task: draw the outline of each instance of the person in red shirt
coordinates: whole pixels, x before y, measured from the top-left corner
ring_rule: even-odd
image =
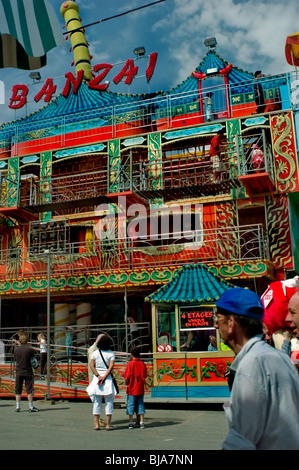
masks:
[[[227,143],[225,135],[225,130],[221,128],[217,133],[211,140],[209,156],[212,163],[214,173],[213,178],[214,181],[219,180],[221,175],[221,171],[224,167],[222,160],[222,152],[226,149]]]
[[[124,378],[126,382],[127,386],[127,413],[129,416],[129,430],[134,428],[133,420],[133,416],[136,410],[137,422],[139,419],[139,427],[143,429],[144,427],[144,416],[145,412],[144,401],[144,388],[145,380],[147,377],[147,368],[144,362],[140,358],[140,347],[133,347],[130,352],[133,359],[127,364],[124,374]]]

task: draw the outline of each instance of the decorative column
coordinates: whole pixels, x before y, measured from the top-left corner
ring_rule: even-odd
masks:
[[[91,324],[91,313],[92,307],[90,303],[81,303],[77,305],[76,311],[77,343],[77,348],[88,348],[88,331],[85,326]]]
[[[65,303],[63,304],[55,304],[54,307],[54,342],[55,346],[54,351],[55,355],[60,357],[66,355],[65,340],[65,336],[66,328],[69,324],[70,319],[69,312],[69,305]]]
[[[207,76],[205,73],[199,72],[193,72],[192,75],[194,78],[198,79],[198,92],[199,98],[200,116],[200,123],[204,123],[204,109],[202,91],[202,80],[208,77]]]
[[[42,152],[40,159],[40,194],[39,199],[40,197],[40,203],[50,203],[52,199],[52,188],[51,184],[52,174],[52,151]],[[51,212],[46,212],[41,215],[41,220],[45,221],[49,221],[51,218]]]
[[[121,162],[120,143],[119,138],[109,142],[108,155],[108,169],[109,175],[108,173],[109,178],[108,185],[108,192],[111,193],[119,192],[119,183],[118,185],[119,178],[119,174]]]
[[[157,190],[163,188],[163,176],[162,153],[162,140],[161,133],[153,133],[148,135],[148,170],[147,174],[149,189],[153,189]],[[150,202],[158,207],[163,204],[163,198],[159,197],[152,200]]]
[[[7,207],[14,207],[19,205],[20,184],[19,177],[19,157],[13,157],[8,160],[8,171],[7,194]]]

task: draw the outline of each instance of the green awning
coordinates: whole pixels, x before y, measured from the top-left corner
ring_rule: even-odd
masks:
[[[214,273],[209,267],[203,264],[193,264],[181,267],[174,275],[172,279],[161,287],[155,292],[145,298],[145,302],[158,303],[184,303],[188,304],[193,303],[213,303],[217,301],[222,294],[227,289],[236,287],[226,281],[218,275]]]

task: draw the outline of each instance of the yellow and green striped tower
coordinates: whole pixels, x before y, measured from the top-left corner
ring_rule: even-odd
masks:
[[[76,72],[77,75],[80,70],[84,70],[84,79],[88,81],[92,79],[92,75],[90,55],[88,46],[82,26],[81,20],[79,14],[79,6],[73,1],[66,1],[61,5],[60,11],[66,23],[67,29],[70,34],[70,38],[74,56]],[[74,32],[70,31],[77,30]]]

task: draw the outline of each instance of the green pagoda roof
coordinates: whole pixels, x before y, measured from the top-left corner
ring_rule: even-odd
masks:
[[[165,284],[156,291],[145,298],[145,302],[158,303],[197,303],[213,303],[217,301],[224,291],[237,286],[232,285],[216,274],[207,266],[203,264],[184,265],[177,271],[169,282]]]

